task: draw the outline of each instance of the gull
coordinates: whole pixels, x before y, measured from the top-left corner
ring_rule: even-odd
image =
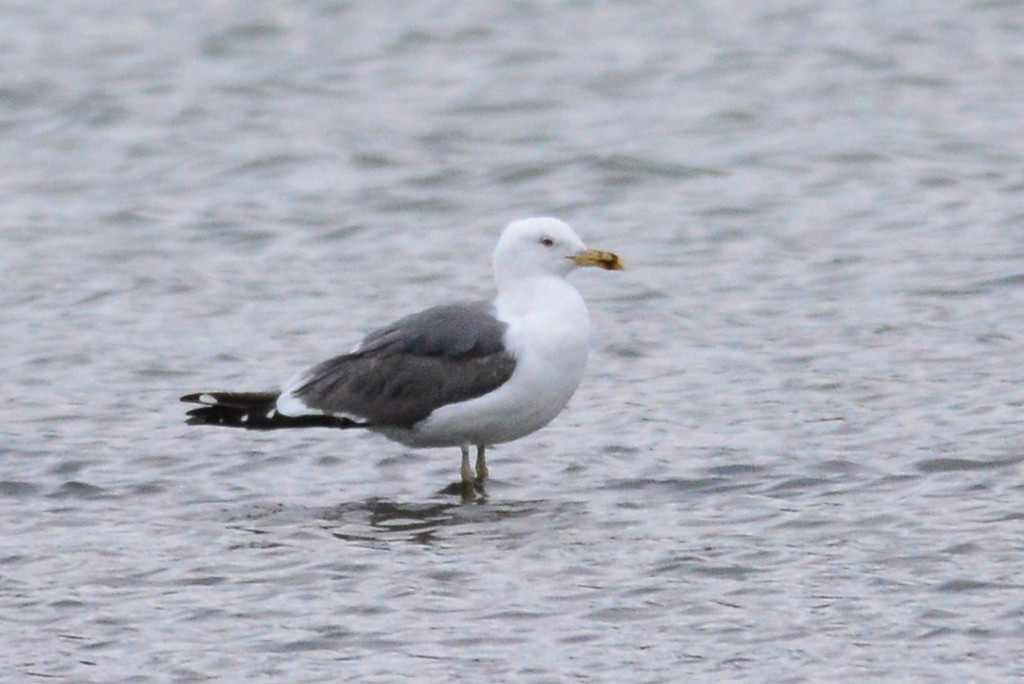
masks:
[[[369,333],[354,350],[302,370],[278,391],[258,392],[208,391],[181,396],[181,402],[201,405],[188,411],[187,423],[262,430],[313,428],[365,429],[412,448],[453,447],[461,448],[461,485],[471,491],[489,476],[485,455],[487,447],[519,439],[548,425],[564,408],[582,380],[590,346],[591,324],[584,298],[566,277],[579,266],[621,271],[621,259],[611,252],[588,249],[568,223],[547,217],[516,220],[504,229],[492,254],[492,265],[497,294],[493,300],[441,304],[404,317]],[[475,469],[470,462],[471,447],[476,449]]]

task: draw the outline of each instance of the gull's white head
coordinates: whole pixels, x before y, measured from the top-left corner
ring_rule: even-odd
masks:
[[[508,225],[502,233],[493,254],[492,266],[499,289],[503,282],[533,277],[547,276],[564,277],[578,266],[595,266],[609,270],[620,270],[622,266],[617,256],[612,253],[588,250],[580,238],[568,224],[557,219],[543,217],[518,220]]]

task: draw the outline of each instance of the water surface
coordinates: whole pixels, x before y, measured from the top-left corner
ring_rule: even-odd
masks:
[[[8,2],[0,35],[0,302],[4,417],[0,425],[0,669],[10,681],[776,681],[1013,681],[1024,676],[1022,341],[1024,334],[1024,10],[1019,2],[799,3],[689,2],[420,3],[399,9],[368,2],[82,3]],[[369,434],[260,434],[184,427],[178,395],[194,390],[274,388],[299,368],[345,349],[386,319],[447,299],[490,294],[489,251],[505,222],[537,213],[568,219],[592,246],[621,253],[628,271],[573,276],[589,303],[597,337],[586,380],[564,414],[544,431],[493,451],[488,499],[467,504],[438,492],[458,477],[458,450],[410,451]]]

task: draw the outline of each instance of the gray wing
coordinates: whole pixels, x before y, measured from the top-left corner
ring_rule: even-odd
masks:
[[[507,325],[492,316],[490,303],[464,303],[437,306],[406,317],[369,334],[355,352],[330,359],[311,368],[288,392],[310,408],[328,413],[359,417],[369,425],[410,427],[442,406],[471,399],[493,391],[510,379],[515,367],[515,359],[504,346],[503,339]]]

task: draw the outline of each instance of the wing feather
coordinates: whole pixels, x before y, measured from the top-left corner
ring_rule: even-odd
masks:
[[[475,398],[495,390],[510,378],[515,368],[515,358],[502,343],[507,325],[493,316],[488,305],[468,303],[437,306],[407,317],[369,334],[355,352],[335,357],[314,366],[285,391],[310,409],[327,414],[358,416],[372,425],[410,427],[442,406]]]

